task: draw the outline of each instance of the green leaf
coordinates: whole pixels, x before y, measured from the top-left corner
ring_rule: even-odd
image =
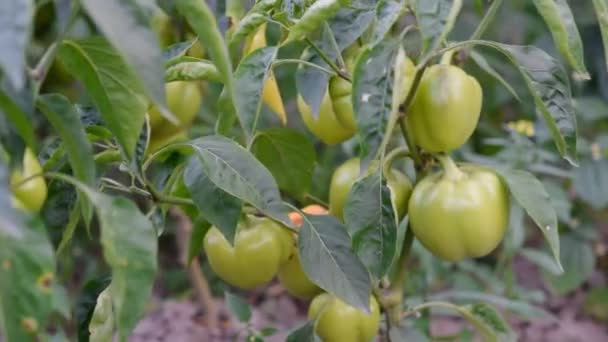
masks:
[[[561,236],[561,258],[564,263],[564,273],[556,275],[543,269],[543,279],[548,288],[555,294],[561,296],[565,295],[577,289],[594,273],[595,265],[595,258],[592,246],[589,242],[580,238],[573,233],[569,233]]]
[[[398,19],[403,13],[405,9],[403,1],[395,0],[379,0],[376,11],[376,18],[371,46],[375,45],[382,41]]]
[[[347,229],[353,240],[353,249],[372,274],[379,279],[385,275],[390,267],[396,250],[397,232],[397,218],[392,204],[390,190],[386,185],[386,181],[382,176],[381,167],[378,170],[356,182],[349,193],[344,210],[344,218]]]
[[[165,71],[165,82],[180,81],[188,81],[203,80],[215,82],[222,82],[222,75],[215,66],[210,61],[197,59],[192,57],[186,56],[176,59],[175,63],[168,67]]]
[[[464,311],[460,312],[483,334],[485,341],[511,340],[515,337],[509,325],[495,308],[485,303],[479,303],[471,305],[463,307]]]
[[[52,247],[41,221],[22,217],[13,209],[10,200],[10,193],[6,184],[6,169],[0,164],[0,213],[2,217],[0,225],[0,299],[0,329],[7,341],[29,341],[43,333],[53,307],[53,282],[55,278],[55,258]]]
[[[269,171],[248,151],[230,139],[220,136],[206,136],[183,145],[191,146],[198,155],[203,171],[216,186],[229,194],[250,204],[266,215],[288,226],[293,226],[287,214],[287,207],[283,202],[276,182]]]
[[[314,321],[310,321],[292,331],[287,337],[286,342],[321,342],[320,338],[315,334],[314,327]]]
[[[67,98],[59,94],[48,94],[38,97],[37,106],[45,115],[49,121],[54,127],[61,139],[67,155],[73,173],[76,178],[89,186],[94,186],[96,177],[96,165],[93,156],[93,149],[86,136],[84,128],[80,120],[80,116],[74,109],[74,108]],[[79,205],[86,222],[90,221],[92,213],[90,204],[83,197]]]
[[[38,97],[37,107],[45,114],[47,118],[54,127],[61,138],[67,154],[73,172],[77,179],[90,186],[94,186],[96,174],[95,162],[92,156],[92,148],[87,138],[79,115],[74,109],[69,100],[62,95],[58,94],[48,94]]]
[[[308,7],[299,20],[289,29],[289,33],[286,39],[285,43],[301,39],[308,34],[316,30],[329,19],[333,17],[338,11],[342,7],[341,0],[318,0]]]
[[[234,48],[251,34],[256,31],[259,26],[266,22],[267,18],[263,13],[256,11],[251,11],[241,19],[238,23],[231,35],[229,45],[231,49]]]
[[[564,223],[570,223],[571,219],[572,202],[569,197],[568,191],[564,188],[563,184],[547,179],[543,180],[543,184],[546,190],[550,197],[551,204],[554,208],[557,214],[559,220]]]
[[[191,49],[193,45],[197,42],[198,38],[194,38],[187,41],[176,43],[167,47],[162,51],[164,63],[165,66],[171,65],[175,63],[175,60],[185,56],[187,52]]]
[[[0,127],[0,133],[5,134],[4,130],[12,127],[24,141],[27,146],[34,147],[36,141],[34,129],[32,123],[32,117],[31,112],[15,101],[17,101],[21,98],[21,93],[16,92],[12,89],[7,87],[3,89],[0,87]],[[7,118],[8,122],[4,122]]]
[[[234,105],[242,128],[248,141],[250,140],[256,129],[262,102],[262,95],[266,79],[270,76],[272,63],[276,57],[277,51],[276,47],[271,46],[257,49],[246,56],[240,63],[235,71],[234,92]]]
[[[583,44],[571,10],[566,0],[533,0],[534,4],[552,33],[553,39],[559,51],[565,58],[569,64],[574,70],[574,78],[581,80],[589,80],[590,77],[585,65]]]
[[[303,223],[298,236],[298,247],[302,268],[306,274],[313,282],[326,291],[334,295],[350,305],[369,312],[369,299],[371,291],[371,284],[368,272],[361,260],[354,254],[351,248],[351,239],[343,225],[335,218],[329,215],[303,215]]]
[[[199,38],[205,48],[209,53],[214,64],[221,74],[225,90],[228,93],[227,100],[231,108],[234,95],[233,88],[233,80],[232,67],[227,47],[221,34],[218,28],[214,13],[210,9],[205,1],[195,0],[176,0],[178,12],[182,14]]]
[[[423,50],[429,52],[444,41],[452,29],[462,6],[462,0],[414,0],[413,4],[418,26],[423,39]]]
[[[551,313],[541,308],[537,308],[524,300],[517,300],[490,294],[484,292],[464,291],[446,291],[432,296],[430,300],[448,300],[462,302],[480,301],[489,303],[496,306],[513,313],[526,320],[534,321],[535,320],[556,320],[557,318]]]
[[[119,197],[111,197],[98,193],[88,193],[89,197],[96,207],[101,229],[101,242],[103,249],[104,258],[112,270],[112,281],[109,288],[112,301],[112,308],[117,325],[118,333],[121,340],[126,340],[130,333],[144,312],[150,296],[157,267],[157,247],[156,232],[153,226],[139,210],[135,204],[129,200]]]
[[[551,205],[549,196],[540,181],[528,172],[520,170],[515,170],[504,168],[493,168],[502,178],[509,189],[512,196],[524,209],[536,224],[543,234],[551,250],[557,264],[563,270],[560,260],[560,250],[559,235],[557,217],[555,210]]]
[[[362,162],[362,169],[365,169],[370,161],[377,158],[383,151],[386,142],[391,135],[386,132],[391,132],[395,124],[397,111],[393,110],[394,80],[395,75],[393,67],[386,67],[395,65],[399,49],[399,45],[394,41],[387,41],[378,44],[371,49],[364,50],[360,55],[354,68],[353,81],[352,101],[357,128],[357,134],[361,149],[360,154]],[[396,93],[400,93],[400,89],[395,89]]]
[[[598,21],[599,26],[601,33],[604,49],[604,55],[606,60],[606,64],[608,68],[608,0],[593,0],[593,4]]]
[[[276,180],[280,189],[288,193],[297,199],[301,199],[308,190],[312,181],[312,177],[316,161],[316,155],[314,147],[308,138],[303,134],[295,130],[276,128],[258,132],[251,149],[252,152],[272,174]]]
[[[600,160],[594,160],[586,159],[581,164],[579,168],[575,170],[574,184],[574,188],[578,196],[586,203],[596,210],[600,210],[603,208],[608,207],[608,160],[604,159]]]
[[[78,41],[64,40],[61,45],[58,52],[59,57],[70,73],[80,80],[88,91],[100,112],[104,122],[116,138],[128,158],[133,158],[135,149],[144,122],[148,104],[140,84],[120,56],[107,41],[100,37],[93,37]]]
[[[207,231],[211,228],[211,224],[199,216],[193,223],[192,231],[189,242],[188,257],[188,263],[191,263],[194,258],[202,252],[203,246],[203,241]]]
[[[577,142],[577,126],[569,80],[564,68],[552,57],[542,50],[533,46],[525,46],[509,45],[486,41],[472,41],[472,43],[493,47],[506,56],[518,69],[522,75],[534,99],[537,111],[542,115],[560,154],[572,165],[577,166],[576,146]]]
[[[229,194],[215,185],[204,172],[202,166],[203,161],[196,156],[190,157],[190,159],[183,175],[184,183],[188,189],[194,202],[199,210],[201,215],[210,223],[218,228],[229,242],[232,244],[236,233],[237,225],[241,213],[242,205],[241,200]]]
[[[341,51],[353,44],[368,28],[374,19],[375,11],[373,7],[368,8],[370,9],[344,8],[339,10],[334,17],[329,20],[328,23],[332,33],[335,38],[336,44]]]
[[[163,61],[161,50],[156,36],[151,28],[149,19],[135,0],[82,0],[81,3],[98,28],[124,58],[125,61],[137,76],[137,81],[139,85],[152,100],[162,108],[166,107],[162,69]],[[163,110],[163,115],[172,120],[176,119]]]
[[[75,313],[77,324],[78,342],[89,342],[89,324],[96,306],[98,296],[109,284],[111,280],[110,278],[102,278],[100,279],[94,279],[87,281],[82,290],[75,305]]]
[[[90,320],[88,329],[90,334],[88,339],[92,342],[104,342],[113,340],[116,322],[116,317],[112,314],[113,306],[110,287],[108,287],[102,291],[97,298],[96,304]]]
[[[483,55],[475,51],[471,51],[469,55],[474,62],[485,72],[495,79],[512,94],[514,98],[521,102],[521,100],[516,92],[511,86],[488,62]]]
[[[225,291],[225,299],[226,305],[228,309],[239,321],[244,323],[248,322],[251,318],[251,310],[249,304],[244,300],[240,297],[235,295],[228,291]]]
[[[0,47],[3,51],[0,55],[0,67],[12,84],[16,90],[21,90],[25,84],[25,66],[26,68],[25,54],[30,36],[30,28],[34,12],[34,4],[32,0],[13,0],[0,2],[0,33]]]

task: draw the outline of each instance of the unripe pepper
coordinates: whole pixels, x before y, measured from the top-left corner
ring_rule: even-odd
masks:
[[[380,322],[380,312],[378,303],[374,297],[370,297],[370,302],[371,312],[368,314],[343,302],[339,299],[327,293],[319,295],[311,302],[308,313],[308,317],[311,321],[316,319],[315,330],[316,334],[325,342],[366,342],[370,341],[377,335]]]
[[[48,189],[44,178],[42,175],[43,169],[37,157],[30,148],[26,148],[23,157],[23,162],[19,169],[13,171],[10,179],[11,189],[14,194],[13,205],[19,208],[23,208],[28,211],[36,213],[40,211],[47,197]],[[37,177],[31,177],[36,175],[41,175]]]
[[[507,189],[499,177],[494,172],[479,166],[468,164],[457,167],[448,156],[441,158],[444,170],[427,176],[416,185],[409,201],[408,214],[411,227],[416,238],[434,255],[448,261],[456,262],[466,258],[482,257],[493,251],[502,240],[508,223],[509,211],[509,199]]]
[[[476,79],[468,75],[461,69],[452,65],[439,64],[429,67],[423,75],[410,109],[406,115],[408,131],[417,145],[429,152],[447,152],[459,148],[469,139],[475,129],[480,115],[482,104],[482,90]]]

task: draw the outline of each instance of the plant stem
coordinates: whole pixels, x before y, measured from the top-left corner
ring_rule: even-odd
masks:
[[[285,64],[302,64],[310,67],[315,68],[328,74],[332,76],[336,76],[338,74],[333,71],[316,64],[307,61],[296,59],[280,59],[272,63],[272,68]]]
[[[317,197],[312,194],[308,193],[307,193],[303,196],[306,198],[326,208],[330,207],[329,206],[329,204],[321,199]]]
[[[218,328],[219,320],[217,308],[208,283],[202,271],[198,257],[194,257],[188,265],[188,251],[189,241],[192,230],[192,220],[180,209],[175,207],[170,210],[172,215],[176,220],[176,226],[177,240],[180,253],[180,261],[187,270],[193,287],[196,293],[200,304],[205,309],[205,318],[208,328],[213,331]]]
[[[470,40],[479,40],[483,35],[487,29],[489,25],[494,19],[503,1],[504,0],[493,0],[491,4],[478,26],[469,39]],[[461,61],[464,61],[468,56],[472,47],[473,46],[469,46],[462,50]]]
[[[407,131],[407,124],[405,116],[401,116],[399,119],[399,125],[403,136],[410,152],[411,156],[415,163],[416,167],[420,167],[422,164],[422,160],[420,156],[416,146],[412,138]]]
[[[392,168],[392,164],[399,158],[404,157],[410,157],[411,159],[411,153],[408,147],[402,146],[391,151],[386,155],[383,167],[383,173],[387,176]]]
[[[406,279],[406,270],[407,262],[414,240],[414,234],[409,226],[404,239],[402,251],[397,263],[398,267],[388,295],[392,305],[387,313],[388,319],[392,321],[393,323],[398,325],[401,318],[401,314],[403,298],[403,289]]]
[[[440,154],[435,156],[439,161],[444,171],[444,174],[447,179],[456,181],[463,178],[464,174],[447,154]]]
[[[308,38],[305,38],[305,42],[325,61],[338,76],[350,82],[352,82],[352,81],[349,75],[347,74],[326,55],[317,45]]]

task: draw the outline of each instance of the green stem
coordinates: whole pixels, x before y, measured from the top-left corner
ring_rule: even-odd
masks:
[[[458,49],[452,49],[443,54],[441,58],[440,63],[442,65],[451,65],[454,53],[455,54],[457,50]]]
[[[392,168],[392,164],[398,159],[402,157],[410,157],[411,159],[411,153],[408,147],[402,146],[391,151],[386,155],[383,167],[383,171],[384,175],[388,175],[390,171]]]
[[[316,64],[307,61],[296,59],[280,59],[272,63],[272,68],[279,66],[283,64],[302,64],[310,67],[315,68],[328,74],[332,76],[336,76],[338,74],[333,71]]]
[[[414,235],[411,227],[408,227],[404,239],[402,251],[397,263],[398,268],[394,276],[394,280],[391,284],[391,290],[388,296],[393,305],[387,313],[390,320],[395,324],[399,324],[402,314],[401,314],[403,298],[403,290],[407,276],[406,269],[407,271],[407,262],[414,240]]]
[[[410,152],[411,156],[415,163],[416,167],[422,166],[422,160],[420,156],[417,148],[412,138],[408,133],[407,128],[407,122],[405,116],[401,116],[399,119],[399,125],[403,136]]]
[[[326,208],[330,207],[329,206],[329,204],[321,199],[309,193],[307,193],[303,196],[306,198]]]
[[[308,38],[305,38],[305,42],[325,61],[338,76],[350,82],[352,82],[352,81],[349,75],[347,74],[326,55],[317,45]]]
[[[474,32],[469,39],[472,40],[477,40],[481,38],[487,29],[490,23],[494,20],[495,16],[503,1],[504,0],[493,0],[490,6],[486,12],[480,23]]]
[[[444,171],[445,177],[450,180],[458,180],[463,178],[464,174],[447,154],[440,154],[435,156],[439,161]]]

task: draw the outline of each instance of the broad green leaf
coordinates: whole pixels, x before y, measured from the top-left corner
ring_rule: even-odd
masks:
[[[137,77],[137,81],[145,92],[158,105],[162,108],[166,107],[164,86],[162,70],[163,60],[158,40],[150,25],[150,21],[136,0],[82,0],[81,3],[95,24],[116,49]],[[172,120],[176,119],[166,111],[162,110],[163,115]]]
[[[0,329],[7,341],[29,341],[43,333],[53,307],[53,283],[55,279],[55,259],[52,246],[47,236],[46,231],[41,221],[20,216],[12,207],[6,180],[6,168],[0,164],[0,213],[2,217],[0,224],[0,299]]]
[[[588,159],[583,161],[580,166],[575,172],[574,185],[574,189],[579,197],[594,209],[599,210],[608,206],[608,160],[604,159],[600,160],[592,160]]]
[[[277,52],[277,48],[271,46],[258,49],[250,53],[240,62],[234,75],[234,104],[239,120],[248,142],[255,133],[262,103],[262,95],[266,81],[271,75],[271,71],[272,63],[276,57]]]
[[[362,168],[365,169],[368,163],[383,153],[383,139],[391,133],[395,123],[397,111],[393,111],[394,70],[391,66],[395,65],[399,49],[399,45],[394,41],[387,41],[378,44],[371,49],[364,50],[358,58],[354,69],[352,99],[354,114],[357,125],[357,135],[361,149],[360,154],[362,162]]]
[[[186,81],[203,80],[215,82],[222,82],[222,76],[216,67],[211,62],[204,60],[199,60],[188,56],[179,58],[179,61],[169,67],[165,71],[165,82],[180,81]]]
[[[269,171],[248,151],[230,139],[220,136],[206,136],[183,145],[191,146],[198,155],[203,171],[216,186],[229,194],[250,204],[268,216],[288,226],[293,225],[287,215],[287,207],[283,202],[276,182]]]
[[[590,77],[585,65],[583,44],[571,10],[566,0],[533,0],[534,4],[552,33],[553,39],[559,51],[565,58],[569,64],[574,70],[574,78],[581,80],[589,80]]]
[[[25,55],[26,50],[31,34],[30,27],[34,13],[34,4],[32,0],[10,0],[10,1],[0,1],[0,48],[2,52],[0,55],[0,68],[8,78],[14,88],[18,90],[22,89],[26,81],[25,74],[25,68],[26,64]]]
[[[540,181],[528,172],[520,170],[515,170],[503,168],[493,168],[503,179],[513,197],[524,209],[536,224],[543,234],[560,269],[563,269],[560,260],[560,250],[559,235],[557,217],[555,210],[551,204],[549,196]]]
[[[543,269],[543,278],[546,285],[555,295],[563,296],[578,288],[594,273],[595,267],[595,259],[592,244],[587,241],[580,238],[574,233],[561,235],[561,258],[564,262],[563,273],[557,275]]]
[[[45,94],[38,98],[37,106],[45,115],[49,121],[53,126],[62,140],[73,173],[76,178],[89,186],[94,186],[96,177],[96,165],[93,156],[93,149],[86,136],[84,128],[80,120],[80,116],[74,109],[74,108],[67,98],[59,94]],[[82,198],[80,205],[85,221],[89,222],[92,214],[90,205],[86,199]],[[77,221],[73,225],[75,228]]]
[[[79,115],[74,109],[69,100],[62,95],[58,94],[47,94],[39,97],[37,105],[54,127],[61,138],[67,154],[73,172],[77,179],[90,186],[94,185],[96,175],[95,164],[92,155],[92,148],[87,138]]]
[[[113,309],[113,306],[110,287],[108,287],[101,292],[97,298],[95,308],[90,319],[88,330],[89,330],[89,340],[92,342],[104,342],[113,340],[115,330],[116,320],[112,313]]]
[[[471,51],[469,55],[472,60],[485,72],[495,79],[512,94],[514,98],[521,102],[521,100],[516,92],[511,86],[488,62],[483,55],[475,51]]]
[[[344,0],[317,0],[309,7],[306,10],[299,20],[289,29],[289,33],[286,39],[285,43],[300,39],[321,27],[326,21],[334,16],[342,6],[340,2]]]
[[[249,305],[245,300],[238,296],[227,291],[225,293],[225,299],[226,305],[229,310],[239,321],[244,323],[248,322],[251,318],[251,309]]]
[[[232,67],[228,50],[219,29],[213,12],[208,6],[206,1],[194,0],[177,0],[176,4],[178,11],[185,17],[187,21],[199,38],[202,44],[209,53],[210,57],[222,76],[222,79],[227,96],[228,105],[232,108],[233,95],[233,80]]]
[[[533,46],[525,46],[509,45],[487,41],[473,41],[465,44],[473,43],[492,47],[505,55],[521,73],[529,90],[533,96],[537,112],[542,115],[560,154],[572,165],[577,166],[576,146],[577,142],[577,126],[569,80],[564,68],[552,57],[542,50]]]
[[[550,197],[551,204],[554,208],[557,214],[559,220],[564,223],[570,223],[571,219],[572,202],[569,196],[567,189],[564,188],[563,184],[547,179],[543,180],[543,184],[546,190]]]
[[[370,7],[369,9],[363,8],[348,8],[340,9],[333,18],[332,18],[327,22],[335,38],[336,44],[341,51],[352,45],[368,28],[374,19],[375,13],[374,8]]]
[[[316,155],[314,147],[308,138],[298,131],[287,129],[274,128],[263,131],[259,131],[251,147],[251,151],[272,174],[276,180],[280,189],[288,193],[296,198],[301,198],[308,190],[312,181],[312,177],[316,161]]]
[[[200,215],[207,221],[218,228],[229,242],[232,244],[236,233],[237,224],[241,214],[242,204],[241,200],[229,194],[215,185],[204,172],[202,165],[203,161],[196,156],[190,157],[190,159],[183,175],[184,183],[188,189],[195,204],[200,211]]]
[[[353,249],[372,274],[379,279],[385,275],[390,267],[396,250],[397,232],[397,218],[392,203],[390,189],[386,186],[386,182],[383,178],[381,168],[356,182],[349,193],[344,210],[344,218],[347,229],[353,240]]]
[[[606,64],[608,68],[608,0],[593,0],[593,4],[598,21],[599,26],[601,33],[604,49],[604,55],[606,60]]]
[[[0,127],[0,137],[10,134],[2,131],[12,127],[15,131],[24,141],[27,146],[35,146],[36,139],[34,129],[32,123],[31,111],[28,111],[15,101],[19,99],[20,93],[15,93],[12,89],[4,88],[0,88]],[[3,121],[8,120],[8,123]]]
[[[376,18],[371,46],[380,42],[390,30],[393,25],[403,13],[405,7],[403,1],[399,0],[379,0],[376,11]]]
[[[101,228],[101,240],[104,258],[112,270],[112,281],[109,288],[112,301],[112,308],[117,327],[120,340],[124,342],[145,311],[152,289],[157,267],[157,242],[156,231],[153,226],[139,210],[135,204],[126,198],[118,197],[110,197],[96,192],[93,196],[89,195],[97,210],[97,214]]]
[[[328,90],[328,83],[331,76],[326,73],[316,68],[300,64],[296,72],[296,86],[299,94],[310,109],[314,118],[318,118],[320,107],[323,99]],[[318,65],[325,68],[330,68],[316,52],[311,48],[306,48],[301,57],[302,60]],[[332,59],[337,56],[336,52],[332,49],[320,48]],[[322,40],[323,44],[328,44],[327,37],[330,33],[324,31],[324,35],[327,39]]]
[[[369,299],[371,292],[371,284],[368,272],[364,265],[351,249],[351,239],[344,226],[335,217],[328,215],[305,215],[303,217],[303,223],[298,236],[298,248],[303,270],[313,282],[326,291],[336,296],[350,305],[369,312]]]
[[[463,307],[461,312],[480,332],[484,338],[485,341],[493,341],[512,340],[515,338],[514,334],[509,325],[495,308],[485,303],[477,303],[479,304],[468,305]]]
[[[194,38],[187,41],[176,43],[167,47],[163,51],[163,57],[165,68],[169,65],[175,64],[175,60],[185,56],[187,52],[191,49],[193,45],[197,42],[198,38]]]
[[[265,23],[267,19],[265,14],[255,11],[249,13],[239,21],[237,25],[231,35],[229,45],[234,48],[251,34],[256,31],[258,27]]]
[[[58,52],[59,57],[70,73],[80,80],[88,91],[98,109],[105,124],[115,136],[128,158],[133,158],[138,139],[145,120],[145,116],[148,106],[144,91],[140,88],[140,84],[120,56],[107,41],[100,37],[93,37],[78,41],[64,40],[61,45]]]
[[[101,279],[94,279],[87,281],[78,297],[75,307],[75,314],[77,322],[77,334],[79,342],[89,342],[89,324],[96,306],[97,300],[100,294],[109,284],[111,279],[107,278]]]
[[[321,342],[320,338],[315,334],[314,327],[314,321],[310,321],[292,331],[287,337],[286,342]]]
[[[520,255],[541,268],[543,272],[548,273],[554,275],[560,275],[564,273],[558,266],[553,258],[548,254],[543,251],[537,249],[527,248],[523,248],[518,251]]]
[[[413,0],[414,10],[418,26],[422,35],[424,44],[423,48],[425,52],[431,51],[445,40],[452,29],[462,6],[462,0]]]

